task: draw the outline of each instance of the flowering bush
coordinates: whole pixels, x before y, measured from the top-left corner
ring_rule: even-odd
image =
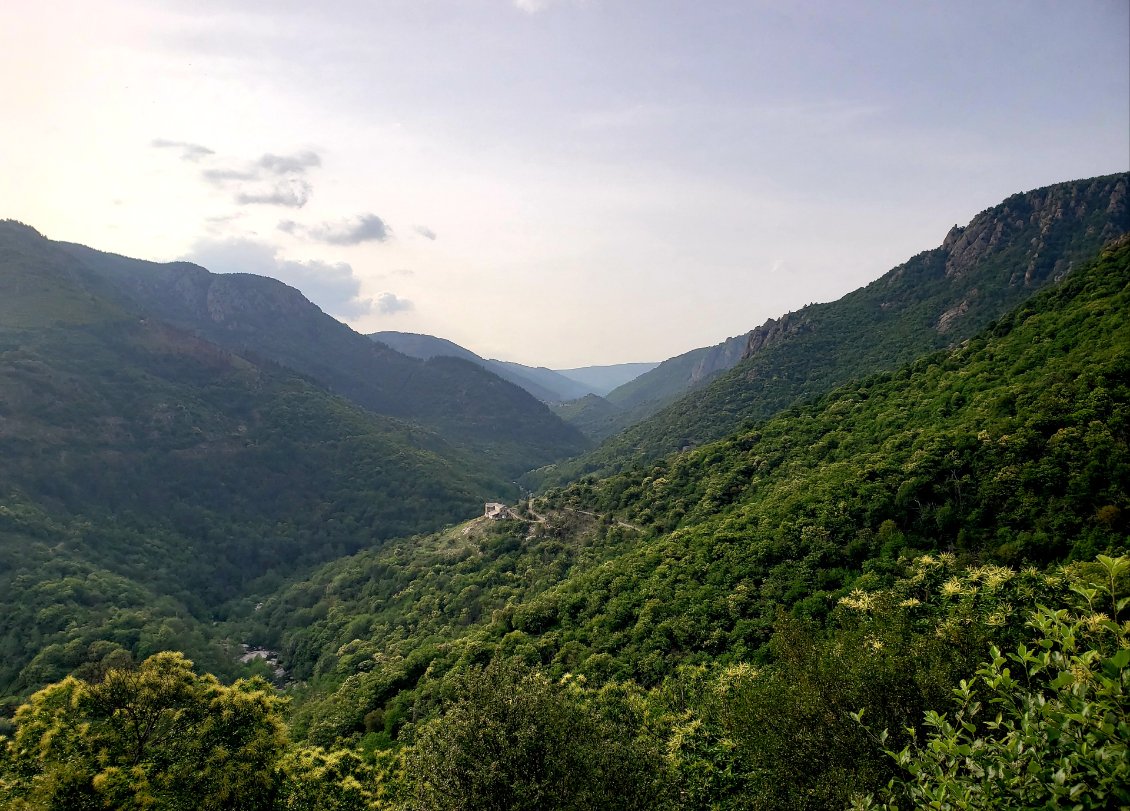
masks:
[[[1019,644],[1015,652],[1004,655],[994,646],[972,681],[962,680],[954,692],[960,706],[949,718],[933,711],[926,713],[927,741],[890,753],[907,777],[891,782],[878,800],[871,796],[855,798],[854,809],[896,809],[906,807],[941,809],[995,809],[1005,807],[1092,809],[1130,806],[1130,702],[1126,696],[1130,672],[1130,622],[1117,622],[1130,598],[1119,598],[1119,583],[1130,571],[1130,558],[1099,556],[1103,579],[1093,584],[1075,583],[1071,589],[1085,601],[1078,611],[1039,608],[1027,625],[1036,632],[1033,644]]]

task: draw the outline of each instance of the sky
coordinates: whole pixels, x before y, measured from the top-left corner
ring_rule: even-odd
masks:
[[[279,278],[358,331],[401,330],[442,336],[487,357],[553,368],[659,360],[718,342],[812,302],[834,300],[942,240],[948,230],[1014,193],[1057,182],[1130,170],[1130,5],[1125,0],[896,2],[773,0],[249,0],[9,0],[0,9],[0,217],[25,221],[49,237],[159,262],[188,258],[216,272],[250,272]]]

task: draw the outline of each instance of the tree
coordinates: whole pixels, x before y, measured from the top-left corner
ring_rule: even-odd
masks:
[[[318,747],[301,747],[288,752],[280,765],[285,777],[278,807],[287,811],[358,811],[387,808],[386,799],[403,785],[399,771],[401,764],[398,754],[381,752],[377,757],[377,763],[368,762],[355,751],[346,749],[328,750]]]
[[[926,714],[927,738],[922,746],[912,744],[899,752],[887,752],[904,771],[904,779],[891,781],[878,802],[871,796],[856,799],[854,808],[894,810],[907,806],[936,809],[1056,808],[1093,809],[1130,808],[1130,623],[1117,622],[1130,599],[1118,597],[1118,584],[1130,571],[1130,558],[1098,556],[1106,581],[1072,587],[1088,603],[1081,613],[1040,607],[1028,623],[1037,632],[1033,644],[1021,644],[1005,657],[995,645],[972,681],[963,680],[954,691],[960,705],[950,718],[932,710]]]
[[[611,719],[607,707],[588,706],[566,686],[549,681],[542,673],[513,664],[496,662],[483,669],[475,669],[450,677],[448,686],[457,698],[442,716],[424,726],[409,757],[409,770],[421,809],[432,811],[495,811],[652,808],[659,807],[658,758],[635,742],[628,727]]]
[[[277,764],[286,742],[280,715],[282,699],[261,679],[241,680],[226,688],[214,676],[194,674],[191,662],[178,653],[164,652],[153,655],[136,668],[117,667],[107,670],[100,681],[87,681],[71,676],[34,694],[15,714],[15,735],[0,751],[0,798],[9,806],[42,809],[201,809],[205,810],[272,808],[278,788]]]

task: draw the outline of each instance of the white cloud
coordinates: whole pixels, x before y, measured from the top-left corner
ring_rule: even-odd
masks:
[[[229,182],[253,180],[257,178],[257,173],[253,170],[243,170],[227,168],[220,168],[218,169],[206,169],[201,171],[201,176],[205,181],[218,186]]]
[[[202,145],[183,141],[176,141],[164,139],[154,139],[150,144],[155,148],[168,148],[180,150],[182,160],[195,162],[201,159],[215,154],[213,150]]]
[[[257,162],[258,166],[276,175],[297,174],[305,173],[308,168],[321,166],[321,160],[318,154],[310,150],[306,150],[292,155],[277,155],[269,153],[263,155]]]
[[[272,184],[258,184],[248,187],[244,187],[235,194],[235,203],[242,205],[251,205],[260,204],[299,208],[303,207],[308,201],[313,191],[312,184],[300,178],[289,178]]]
[[[414,309],[413,303],[406,299],[398,297],[395,293],[385,291],[379,294],[376,298],[376,308],[379,313],[386,315],[393,315],[398,312],[406,311]]]
[[[321,166],[321,157],[315,152],[307,150],[285,155],[266,153],[253,162],[233,165],[228,161],[215,159],[215,150],[195,143],[155,138],[150,145],[156,148],[180,150],[182,160],[206,163],[206,168],[201,169],[199,177],[209,185],[233,192],[233,201],[239,205],[274,205],[300,209],[308,202],[313,192],[313,186],[305,177],[307,170]]]

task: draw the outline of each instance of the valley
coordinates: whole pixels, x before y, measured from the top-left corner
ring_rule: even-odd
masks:
[[[407,333],[358,334],[279,281],[181,263],[155,264],[48,239],[14,220],[0,224],[0,802],[11,808],[566,809],[907,808],[948,796],[949,807],[987,807],[1005,792],[1022,806],[1084,797],[1093,809],[1130,803],[1126,686],[1130,675],[1130,174],[1053,185],[1012,196],[843,299],[784,314],[723,343],[652,364],[557,371],[487,360],[444,339]],[[494,501],[508,507],[497,520],[482,513]]]

